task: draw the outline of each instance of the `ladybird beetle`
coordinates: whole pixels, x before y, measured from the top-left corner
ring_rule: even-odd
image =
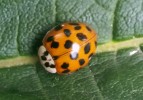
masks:
[[[85,66],[89,63],[90,60],[92,55],[95,53],[97,44],[97,35],[95,31],[84,23],[64,23],[60,25],[59,25],[48,31],[43,40],[43,44],[39,49],[38,53],[40,60],[41,63],[46,70],[51,73],[56,73],[60,74],[65,73],[71,73]]]

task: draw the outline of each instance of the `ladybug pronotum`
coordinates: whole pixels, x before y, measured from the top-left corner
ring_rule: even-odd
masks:
[[[92,55],[95,54],[97,43],[97,35],[95,31],[84,23],[64,23],[62,24],[57,26],[49,31],[48,32],[45,36],[43,40],[43,44],[39,49],[38,54],[40,58],[40,61],[43,66],[48,72],[52,73],[56,73],[60,74],[65,73],[71,73],[85,66],[89,63],[90,60]]]

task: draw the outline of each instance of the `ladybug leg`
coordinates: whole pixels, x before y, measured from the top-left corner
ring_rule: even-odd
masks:
[[[56,73],[57,72],[55,67],[55,63],[52,57],[43,45],[41,46],[40,47],[38,51],[38,53],[40,60],[40,61],[42,65],[48,72],[52,73]]]

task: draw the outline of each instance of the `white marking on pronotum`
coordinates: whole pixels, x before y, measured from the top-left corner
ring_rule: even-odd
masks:
[[[71,56],[73,59],[76,58],[78,51],[79,53],[80,45],[76,43],[73,43],[72,47]]]
[[[40,46],[39,51],[38,49],[38,54],[40,58],[46,50],[44,46]]]
[[[47,67],[44,65],[47,61],[49,64],[50,65],[54,64],[55,65],[54,61],[51,55],[49,54],[46,56],[45,56],[47,60],[43,60],[42,61],[41,56],[43,56],[45,51],[46,51],[46,49],[43,45],[41,46],[40,47],[38,51],[38,53],[40,60],[40,61],[42,65],[48,72],[52,73],[56,73],[56,71],[57,73],[56,68],[51,68],[49,67],[51,66]]]
[[[60,25],[63,27],[64,25],[65,24]]]
[[[48,67],[46,68],[45,68],[48,72],[52,73],[56,73],[56,71],[57,73],[56,68],[52,68]]]
[[[129,56],[131,56],[138,52],[139,50],[140,49],[135,49],[137,50],[134,50],[129,53]]]

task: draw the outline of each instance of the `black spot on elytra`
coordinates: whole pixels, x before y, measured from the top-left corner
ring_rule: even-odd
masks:
[[[81,26],[75,26],[74,29],[76,30],[80,30],[81,28]]]
[[[74,71],[79,71],[80,68],[79,68]]]
[[[91,53],[88,58],[91,58],[93,55],[93,53]]]
[[[80,59],[79,62],[80,65],[82,66],[85,62],[85,60],[84,59]]]
[[[68,38],[71,34],[71,33],[69,29],[64,29],[64,33]]]
[[[62,27],[63,26],[59,25],[54,28],[56,31],[63,29],[62,28]]]
[[[82,33],[77,33],[77,35],[76,35],[79,40],[83,41],[87,39],[86,35],[85,35]]]
[[[90,44],[89,43],[85,45],[87,46],[84,47],[84,52],[85,54],[89,53],[90,49]]]
[[[47,60],[45,56],[41,56],[42,61],[43,60]]]
[[[68,49],[72,46],[72,41],[68,40],[67,39],[64,45],[65,48]]]
[[[78,53],[76,52],[72,52],[74,53],[70,54],[70,57],[72,60],[76,60],[78,57]]]
[[[53,56],[53,59],[56,60],[60,57],[58,56]]]
[[[45,51],[44,54],[44,56],[48,56],[49,52],[47,51]]]
[[[95,41],[95,47],[97,47],[97,41]]]
[[[59,44],[58,42],[53,41],[51,44],[51,48],[58,48]]]
[[[55,37],[51,36],[47,38],[47,42],[50,42],[54,40],[54,38]]]
[[[87,30],[91,32],[91,29],[87,26],[86,25]]]
[[[49,66],[51,67],[49,68],[55,68],[55,65],[53,64]]]
[[[77,23],[68,23],[71,25],[80,25]]]
[[[63,69],[67,69],[69,66],[69,64],[64,62],[61,66]]]
[[[65,70],[61,73],[67,73],[71,71],[68,69]]]
[[[49,62],[46,62],[44,65],[47,67],[49,67]]]

